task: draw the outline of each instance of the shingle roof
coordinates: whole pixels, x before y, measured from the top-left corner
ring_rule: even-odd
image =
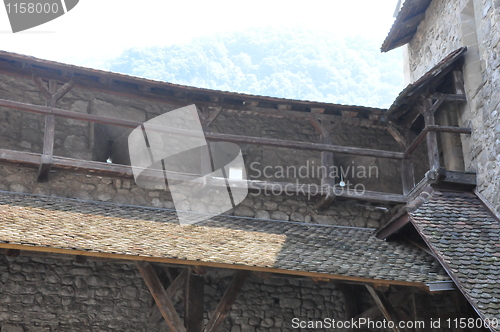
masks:
[[[177,225],[175,212],[171,210],[127,206],[105,203],[87,202],[67,199],[0,192],[0,247],[11,247],[17,245],[30,246],[24,250],[75,250],[76,254],[86,253],[90,255],[102,253],[113,254],[120,258],[157,260],[174,259],[180,264],[208,265],[215,263],[230,268],[255,267],[272,269],[277,272],[296,271],[327,274],[330,278],[362,278],[417,283],[422,283],[450,279],[433,256],[413,246],[394,242],[388,243],[373,237],[373,229],[367,229],[264,220],[225,216],[217,216],[196,225],[183,226]]]
[[[403,45],[411,41],[411,40],[415,34],[420,23],[425,17],[425,13],[432,0],[406,0],[398,13],[395,21],[381,48],[381,52],[387,52]]]
[[[483,318],[496,319],[500,322],[500,223],[482,203],[476,195],[469,193],[439,192],[435,191],[430,199],[415,211],[410,213],[412,222],[429,246],[436,254],[465,296]],[[497,327],[496,331],[500,331]]]

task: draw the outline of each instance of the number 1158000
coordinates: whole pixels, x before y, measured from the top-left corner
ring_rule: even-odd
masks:
[[[17,14],[17,13],[21,14],[28,13],[32,14],[33,13],[58,13],[59,9],[58,3],[15,3],[11,4],[11,3],[6,4],[8,14],[13,13]]]

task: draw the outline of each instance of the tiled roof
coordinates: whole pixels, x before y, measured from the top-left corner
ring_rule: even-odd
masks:
[[[468,193],[439,192],[435,191],[430,199],[415,211],[410,213],[412,222],[429,246],[436,254],[465,296],[483,318],[496,319],[500,322],[500,223],[482,203],[476,195]],[[497,327],[496,331],[500,331]]]
[[[372,229],[367,229],[264,220],[225,216],[217,216],[196,225],[183,226],[177,225],[175,212],[171,210],[127,206],[105,203],[87,202],[67,199],[0,192],[0,247],[20,245],[28,246],[25,250],[74,250],[78,254],[85,252],[89,254],[102,253],[128,256],[115,256],[121,258],[156,260],[161,263],[165,259],[175,259],[179,264],[222,265],[228,268],[246,266],[272,269],[277,272],[296,271],[328,274],[330,278],[334,276],[385,280],[403,282],[422,283],[450,279],[434,257],[413,246],[400,243],[390,243],[374,238]]]

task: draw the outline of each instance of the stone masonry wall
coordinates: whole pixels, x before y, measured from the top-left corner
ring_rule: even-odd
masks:
[[[159,323],[149,321],[149,315],[153,300],[138,270],[134,263],[105,262],[88,260],[84,263],[75,263],[70,257],[50,258],[22,256],[15,258],[0,255],[0,331],[5,332],[87,332],[107,331],[140,332],[169,331],[163,320]],[[252,275],[247,281],[224,322],[221,331],[248,332],[270,331],[281,332],[296,331],[292,327],[292,319],[297,318],[301,320],[330,318],[337,319],[344,319],[344,298],[332,283],[318,284],[304,279],[275,277],[264,280]],[[205,275],[205,325],[231,281],[233,272],[214,268]],[[176,304],[176,310],[183,316],[182,296]]]
[[[18,166],[5,164],[0,166],[0,191],[7,191],[40,195],[62,197],[94,201],[172,209],[174,205],[168,191],[143,189],[137,186],[133,180],[121,179],[60,172],[51,172],[49,181],[44,183],[36,182],[37,170]],[[296,195],[292,196],[282,195],[250,193],[244,201],[232,211],[226,214],[247,217],[280,220],[347,226],[376,228],[387,219],[389,214],[387,210],[368,205],[356,204],[356,202],[342,201],[335,201],[326,211],[319,211],[315,208],[316,200],[302,195]]]
[[[497,212],[500,212],[500,148],[500,96],[498,92],[500,85],[500,52],[500,2],[496,0],[477,0],[437,1],[432,2],[426,13],[426,18],[419,26],[417,33],[409,45],[409,62],[412,73],[412,79],[415,80],[452,51],[462,46],[467,46],[468,50],[465,58],[464,77],[468,102],[459,112],[459,125],[473,128],[473,132],[470,138],[462,134],[462,141],[466,166],[466,170],[477,171],[478,175],[478,189],[495,207]]]

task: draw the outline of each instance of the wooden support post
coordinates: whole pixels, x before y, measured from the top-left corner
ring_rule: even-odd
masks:
[[[221,300],[214,312],[212,316],[205,327],[204,332],[217,332],[222,325],[222,323],[229,311],[232,305],[235,301],[240,291],[243,286],[245,281],[249,274],[249,271],[237,271],[232,281]]]
[[[440,166],[439,150],[438,149],[437,133],[434,131],[430,131],[427,135],[427,144],[430,172],[431,176],[434,176],[438,170]],[[432,98],[427,98],[423,100],[424,106],[424,114],[425,126],[435,126],[435,120],[432,102]]]
[[[370,285],[365,285],[369,292],[372,297],[382,313],[387,320],[394,322],[394,327],[391,329],[395,332],[407,331],[399,328],[400,321],[399,316],[393,307],[387,299],[384,294],[376,290]]]
[[[180,318],[162,285],[151,265],[146,262],[137,262],[138,268],[146,284],[170,330],[173,332],[187,332]]]
[[[203,328],[204,300],[204,280],[203,276],[197,275],[192,273],[188,273],[185,288],[185,295],[184,299],[185,309],[185,316],[184,320],[187,332],[201,332]]]
[[[51,114],[46,116],[45,123],[45,127],[43,148],[43,152],[37,178],[37,182],[43,182],[48,180],[48,176],[52,165],[53,153],[54,144],[55,128],[55,116]]]
[[[54,143],[55,131],[55,118],[54,114],[47,114],[45,121],[44,137],[43,152],[38,172],[37,181],[39,182],[43,182],[47,181],[52,165]],[[71,80],[58,89],[57,86],[57,81],[53,80],[48,80],[48,88],[39,76],[33,76],[33,80],[44,96],[46,100],[45,106],[50,107],[55,107],[58,100],[64,96],[75,84],[73,80]]]
[[[322,171],[321,178],[321,184],[322,188],[328,188],[326,196],[322,198],[316,207],[320,210],[328,208],[335,199],[336,197],[333,191],[335,184],[335,178],[330,177],[331,169],[334,165],[334,156],[333,152],[321,151],[321,167]],[[309,119],[313,126],[320,135],[320,144],[333,145],[332,130],[339,124],[334,124],[329,120],[323,120],[320,122],[314,117],[312,115]]]
[[[415,184],[414,169],[413,164],[410,158],[402,160],[401,169],[402,183],[403,195],[407,195],[415,186]]]

